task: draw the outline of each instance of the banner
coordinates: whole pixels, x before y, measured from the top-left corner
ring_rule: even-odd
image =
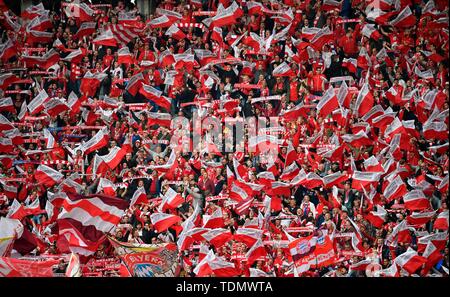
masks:
[[[250,84],[236,83],[235,85],[234,83],[234,88],[245,89],[260,89],[261,87],[260,85],[256,84]]]
[[[172,243],[158,244],[141,244],[123,243],[109,237],[109,239],[115,250],[119,256],[123,261],[132,275],[138,277],[174,277],[177,266],[178,253],[176,245]]]
[[[215,16],[217,12],[215,11],[195,11],[191,14],[194,16]]]
[[[253,103],[264,101],[277,100],[281,100],[281,96],[279,95],[275,95],[271,96],[259,97],[250,99],[252,102]]]
[[[6,257],[0,257],[0,277],[53,277],[53,267],[59,263],[59,260],[55,259],[42,261],[38,261],[18,259]]]
[[[355,19],[341,19],[336,21],[336,24],[349,23],[358,23],[361,21],[357,18],[353,18]]]

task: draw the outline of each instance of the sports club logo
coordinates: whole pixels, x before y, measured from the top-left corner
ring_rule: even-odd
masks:
[[[309,240],[304,240],[306,241],[302,241],[297,244],[296,249],[298,254],[305,254],[309,252],[311,248],[311,246],[309,242]]]
[[[306,238],[299,241],[295,247],[295,249],[297,253],[300,257],[307,254],[312,252],[315,248],[316,242],[316,238],[312,237],[314,238]]]
[[[174,276],[176,265],[176,260],[173,255],[176,255],[176,251],[169,251],[165,249],[161,249],[160,251],[156,252],[148,252],[128,254],[122,256],[122,258],[132,274],[138,277],[151,277],[170,276]]]
[[[322,245],[325,243],[325,236],[321,236],[317,237],[317,244]]]
[[[140,263],[142,264],[138,264],[134,265],[133,269],[134,271],[134,275],[137,277],[153,277],[162,273],[163,273],[163,271],[162,267],[154,264],[146,263]]]

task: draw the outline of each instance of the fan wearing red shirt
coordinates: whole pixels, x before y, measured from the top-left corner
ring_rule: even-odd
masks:
[[[199,178],[198,185],[201,190],[206,192],[204,193],[207,195],[213,195],[215,190],[215,188],[214,184],[210,178],[209,177],[207,172],[206,171],[202,171],[202,176]]]
[[[114,60],[114,56],[110,48],[108,48],[106,54],[103,58],[102,63],[102,68],[105,69],[108,67],[110,67],[113,60]]]
[[[357,55],[359,51],[358,52],[357,39],[359,29],[354,31],[352,28],[348,28],[346,35],[342,37],[338,40],[338,44],[342,49],[344,53],[347,58],[349,57],[356,58]]]
[[[322,68],[316,67],[308,74],[308,85],[311,90],[311,93],[317,96],[322,96],[324,91],[325,91],[325,86],[326,78],[324,74],[321,72]]]
[[[147,43],[144,45],[144,49],[141,51],[140,52],[138,59],[140,61],[155,61],[156,59],[154,51],[150,50],[149,44]]]

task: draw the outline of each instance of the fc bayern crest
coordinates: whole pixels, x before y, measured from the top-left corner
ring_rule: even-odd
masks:
[[[303,241],[299,242],[296,248],[298,253],[301,254],[305,254],[309,252],[311,248],[311,246],[309,242],[309,240],[305,240],[307,241]]]
[[[151,264],[149,263],[140,263],[142,264],[137,264],[134,266],[134,270],[135,276],[140,277],[153,277],[156,275],[154,274],[159,274],[163,272],[160,266]]]

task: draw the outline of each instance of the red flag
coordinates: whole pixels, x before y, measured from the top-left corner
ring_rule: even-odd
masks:
[[[361,34],[362,32],[362,35],[375,40],[379,40],[381,38],[381,34],[375,29],[375,25],[371,24],[365,24],[362,29]]]
[[[60,219],[57,221],[58,227],[58,233],[60,237],[64,238],[67,242],[70,251],[81,255],[88,256],[93,255],[97,250],[102,241],[98,239],[100,239],[102,235],[97,231],[93,229],[85,228],[74,222],[70,219]],[[91,240],[86,237],[92,237],[99,240]]]
[[[326,176],[323,177],[322,180],[325,188],[332,188],[333,186],[342,187],[342,183],[349,179],[349,175],[339,172],[335,172],[337,173],[330,174]]]
[[[171,99],[167,97],[162,95],[162,91],[158,90],[155,88],[151,86],[143,84],[139,92],[143,95],[148,99],[152,101],[159,106],[167,110],[170,110],[171,106]]]
[[[42,14],[44,15],[37,16],[30,21],[27,25],[27,30],[33,30],[40,31],[44,31],[53,27],[53,25],[48,15],[49,14]]]
[[[180,40],[186,38],[186,34],[182,31],[174,24],[173,24],[166,30],[165,35],[166,35],[173,38],[177,40]]]
[[[149,112],[147,113],[148,117],[148,124],[149,126],[156,125],[161,126],[170,127],[172,119],[171,115],[168,113],[161,113]]]
[[[419,211],[428,209],[432,208],[429,200],[421,190],[412,190],[402,197],[405,205],[405,208],[413,211],[417,210]]]
[[[253,202],[254,198],[252,197],[249,198],[244,200],[243,200],[236,205],[235,204],[234,210],[236,214],[241,215],[247,214],[247,213]]]
[[[223,46],[224,42],[222,32],[222,28],[218,27],[214,27],[212,31],[210,39],[215,41],[221,46]]]
[[[437,232],[439,233],[434,233],[420,237],[417,242],[417,251],[422,254],[425,250],[429,242],[432,242],[435,247],[440,250],[444,249],[447,245],[448,237],[448,233],[446,232]]]
[[[223,226],[224,225],[224,221],[221,208],[220,207],[216,209],[211,216],[207,217],[206,220],[203,225],[203,228],[219,228]],[[205,221],[205,216],[203,218]]]
[[[57,98],[52,98],[43,104],[45,110],[50,116],[55,117],[62,113],[63,112],[69,110],[69,107],[61,100]]]
[[[238,228],[235,233],[233,237],[234,240],[239,241],[244,243],[249,247],[253,246],[258,240],[262,238],[263,230],[260,230],[252,228]]]
[[[123,64],[127,64],[127,65],[135,63],[135,60],[128,48],[126,45],[118,50],[118,63]]]
[[[65,276],[68,277],[77,277],[82,275],[81,270],[80,260],[78,255],[72,252],[69,261],[69,263],[66,269]]]
[[[45,32],[33,30],[27,30],[26,34],[27,38],[26,37],[26,42],[30,44],[35,44],[40,43],[47,44],[53,41],[53,33],[51,32]]]
[[[397,17],[390,22],[388,23],[392,26],[400,28],[404,28],[414,26],[416,23],[416,17],[413,15],[409,6],[406,6],[397,16]]]
[[[383,224],[385,221],[387,216],[387,212],[384,208],[379,205],[377,205],[377,209],[378,210],[369,212],[365,217],[365,219],[369,221],[374,227],[378,228],[382,228]]]
[[[102,148],[107,145],[108,145],[108,142],[109,134],[106,128],[102,128],[104,129],[99,130],[91,139],[83,144],[81,148],[84,152],[84,154],[88,154]]]
[[[103,33],[96,37],[93,41],[94,44],[99,45],[109,46],[116,47],[118,44],[112,31],[110,30],[112,29],[108,29],[103,32]]]
[[[315,259],[315,255],[314,252],[316,248],[317,238],[312,235],[308,236],[299,238],[292,241],[288,244],[290,254],[296,266],[297,272],[302,273],[309,270]]]
[[[135,27],[131,27],[119,24],[114,24],[110,25],[108,30],[112,30],[111,31],[114,36],[115,40],[124,45],[129,43],[134,39],[139,36],[139,35],[142,31],[142,29],[138,27],[140,26]]]
[[[252,264],[260,258],[262,257],[266,257],[267,256],[267,252],[263,243],[261,239],[259,239],[248,251],[246,254],[247,261],[247,265],[251,266]]]
[[[330,0],[323,0],[323,4],[321,6],[321,10],[326,11],[334,10],[336,9],[341,10],[342,5],[342,1]]]
[[[155,18],[148,22],[147,23],[148,26],[150,26],[150,28],[164,28],[169,27],[173,24],[173,20],[171,20],[168,16],[164,15],[161,16],[156,18]]]
[[[73,36],[74,39],[80,39],[84,36],[88,36],[93,34],[96,30],[96,23],[94,22],[82,22],[78,30]]]
[[[220,27],[230,25],[236,23],[237,19],[241,17],[243,14],[243,12],[236,2],[233,2],[232,5],[228,6],[227,8],[223,8],[223,6],[219,6],[219,7],[215,16],[211,18],[211,23],[210,27]]]
[[[161,232],[160,233],[165,231],[170,227],[182,221],[181,217],[174,215],[162,213],[154,213],[150,215],[150,219],[152,224],[157,232]]]
[[[47,187],[51,187],[56,184],[60,182],[63,178],[63,174],[45,165],[39,165],[36,170],[34,176],[35,179],[41,184]]]
[[[372,172],[367,172],[355,171],[352,176],[352,188],[359,190],[363,188],[368,188],[371,184],[375,186],[378,183],[382,173]]]
[[[11,73],[2,73],[4,74],[0,74],[0,89],[4,90],[10,86],[13,83],[19,79],[17,76]]]
[[[88,71],[81,80],[80,91],[81,93],[87,97],[94,97],[96,93],[98,88],[100,87],[100,83],[107,77],[107,74],[102,72],[96,73],[94,74],[89,71]]]
[[[52,48],[52,49],[47,52],[42,56],[34,56],[22,55],[21,59],[28,65],[37,65],[43,69],[47,69],[55,64],[59,62],[60,58],[59,53]]]
[[[123,215],[125,210],[128,206],[128,202],[122,199],[100,194],[84,196],[72,194],[68,194],[68,198],[64,199],[61,204],[62,210],[57,219],[72,219],[79,222],[84,226],[92,226],[99,231],[106,232],[112,231],[120,221]]]
[[[285,167],[280,177],[281,180],[286,181],[290,181],[298,174],[300,170],[296,163],[292,163],[291,165]]]
[[[407,221],[410,225],[417,226],[421,226],[427,223],[432,219],[435,214],[435,211],[430,211],[426,212],[414,212],[408,216],[407,217]]]
[[[276,77],[279,76],[281,77],[286,76],[295,76],[295,74],[292,70],[290,66],[285,62],[284,62],[279,65],[273,70],[272,75]]]
[[[92,21],[95,13],[96,12],[85,3],[68,3],[65,8],[64,11],[68,17],[80,19],[79,20],[80,23]]]
[[[17,49],[14,43],[11,39],[9,39],[4,43],[0,44],[0,60],[5,63],[6,62],[11,58],[17,55]]]
[[[365,83],[361,89],[357,97],[354,109],[353,111],[355,115],[361,117],[363,116],[370,111],[374,103],[374,99],[372,94],[369,89],[369,84]]]
[[[436,219],[433,225],[433,229],[440,230],[448,230],[449,226],[449,211],[447,210],[441,212]]]
[[[422,275],[427,275],[430,270],[434,266],[441,260],[445,257],[442,253],[441,255],[440,249],[434,245],[432,241],[429,241],[422,255],[426,260],[427,261],[422,271],[421,272]]]
[[[383,193],[384,196],[389,202],[400,197],[404,196],[408,192],[405,184],[399,175],[397,175],[392,181],[388,181],[389,183],[384,190]]]
[[[132,27],[138,27],[140,22],[140,17],[136,15],[135,14],[134,12],[130,12],[120,11],[118,15],[118,23],[125,26]]]
[[[8,111],[12,113],[16,113],[16,108],[15,108],[13,103],[11,97],[7,97],[7,98],[0,99],[0,112],[3,111]]]
[[[369,138],[363,130],[360,130],[359,132],[353,135],[354,134],[346,134],[342,136],[342,140],[347,143],[354,147],[369,146],[373,144],[373,140]]]
[[[276,195],[290,197],[291,193],[290,186],[290,184],[277,181],[271,183],[271,188],[267,190],[267,193],[270,195]]]
[[[408,250],[404,253],[395,258],[394,262],[400,267],[405,270],[410,274],[412,274],[416,271],[424,264],[427,262],[427,259],[423,257],[418,255],[416,251],[415,252],[412,248],[408,248]]]
[[[49,97],[47,93],[43,88],[38,94],[37,96],[33,98],[33,100],[29,103],[27,107],[30,112],[31,115],[37,114],[38,113],[44,109],[44,104],[48,99],[49,101]]]
[[[22,11],[21,15],[22,19],[26,19],[31,20],[37,16],[39,16],[45,13],[46,13],[45,7],[44,7],[42,3],[40,3],[37,5],[29,6],[28,8],[23,11]]]
[[[23,218],[27,216],[27,213],[26,208],[15,199],[14,198],[13,202],[10,207],[6,216],[8,218],[12,219],[16,219],[20,221]]]
[[[144,203],[148,203],[148,200],[147,195],[144,189],[142,188],[138,188],[134,193],[132,198],[130,202],[130,207],[131,207],[138,204]]]
[[[448,133],[448,129],[447,125],[443,122],[430,122],[432,123],[427,123],[423,125],[423,134],[425,138],[430,140],[433,139],[443,140],[447,140],[449,135]]]
[[[141,89],[142,84],[143,86],[144,78],[142,72],[139,72],[131,77],[127,84],[126,89],[131,95],[136,96],[137,92]]]
[[[105,178],[100,178],[100,181],[97,187],[97,193],[103,193],[109,196],[115,196],[116,194],[116,186],[109,180]]]
[[[247,200],[250,198],[252,198],[253,192],[252,188],[243,182],[238,181],[240,180],[234,180],[232,184],[230,190],[229,197],[235,201],[240,202]]]
[[[322,50],[323,46],[334,39],[334,33],[326,26],[325,26],[317,32],[313,38],[311,39],[311,43],[312,47],[317,50]]]
[[[342,62],[342,67],[343,67],[347,68],[350,73],[352,73],[356,74],[357,70],[357,60],[353,58],[344,58]]]
[[[175,209],[185,201],[185,200],[180,194],[176,192],[170,187],[169,187],[163,198],[161,205],[160,203],[160,208],[163,212],[164,211],[168,209]]]
[[[111,148],[109,153],[106,155],[102,156],[103,161],[107,164],[110,169],[115,169],[123,159],[125,156],[127,152],[126,148],[122,147],[122,148],[116,146],[116,147]]]
[[[274,136],[265,134],[261,134],[263,135],[254,136],[250,137],[249,140],[248,148],[249,152],[253,152],[257,155],[270,151],[275,152],[273,151],[278,151],[279,146],[278,145],[278,138]]]
[[[280,114],[280,117],[284,118],[287,121],[291,121],[296,120],[299,116],[307,117],[307,113],[308,113],[312,106],[305,105],[302,103],[301,103],[291,109],[285,111],[284,108]]]
[[[229,263],[214,255],[213,251],[209,251],[208,256],[204,257],[202,261],[199,262],[193,271],[198,277],[213,275],[217,277],[233,277],[239,275],[239,271],[235,267],[234,263]]]
[[[325,117],[330,114],[331,114],[333,110],[337,109],[339,107],[339,103],[337,97],[335,93],[334,88],[330,87],[324,94],[318,103],[316,107],[319,115],[323,117]]]
[[[60,59],[68,62],[77,64],[81,62],[84,57],[86,56],[87,52],[88,51],[84,48],[79,48],[75,50],[74,50],[68,55],[64,58],[62,59]]]
[[[264,8],[263,4],[258,2],[253,1],[249,1],[245,4],[247,4],[248,13],[249,15],[256,14],[262,14],[265,8]]]
[[[201,236],[215,247],[217,248],[222,246],[227,242],[232,239],[233,235],[231,234],[230,230],[221,228],[217,228],[209,230]]]

